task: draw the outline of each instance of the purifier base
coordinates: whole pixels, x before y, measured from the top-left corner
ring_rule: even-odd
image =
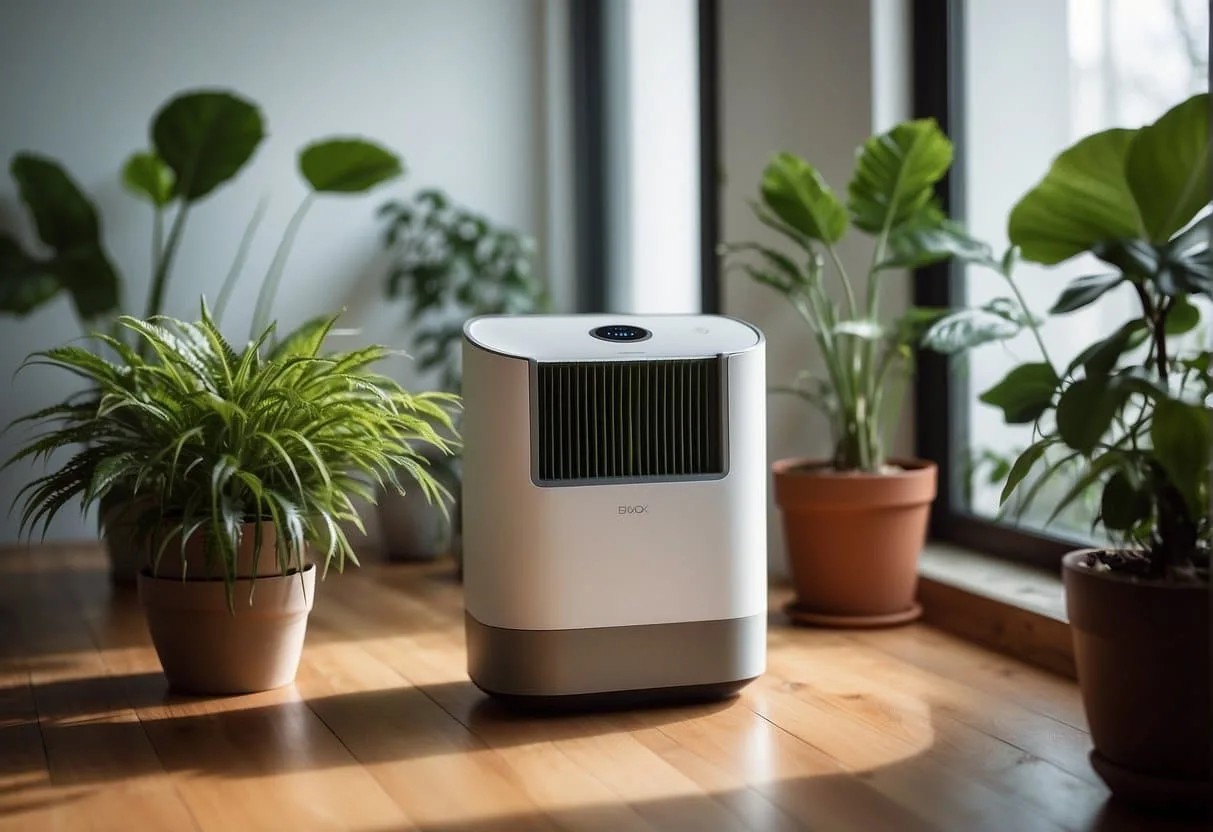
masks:
[[[723,701],[735,696],[757,677],[737,681],[698,685],[565,695],[532,695],[503,693],[476,686],[508,710],[531,714],[560,714],[638,709],[649,709],[701,704]]]
[[[718,699],[735,694],[765,670],[766,615],[757,615],[734,619],[559,630],[523,630],[487,626],[468,612],[465,616],[469,676],[480,689],[506,703],[519,706],[566,709],[632,707]]]

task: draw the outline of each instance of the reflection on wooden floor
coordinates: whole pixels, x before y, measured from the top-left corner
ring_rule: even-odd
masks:
[[[265,694],[217,699],[189,699],[168,694],[132,592],[111,589],[97,549],[50,547],[0,553],[0,829],[217,830],[399,829],[468,830],[918,830],[1197,829],[1204,824],[1149,821],[1113,804],[1086,760],[1089,742],[1075,685],[919,625],[890,631],[847,633],[790,629],[773,613],[769,672],[735,700],[715,705],[561,718],[524,718],[501,711],[465,678],[459,586],[448,564],[409,566],[372,563],[321,583],[297,685]],[[773,590],[772,610],[787,597]]]

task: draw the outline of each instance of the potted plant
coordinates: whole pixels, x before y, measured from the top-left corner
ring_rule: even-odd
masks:
[[[888,434],[899,418],[902,391],[913,370],[913,348],[928,331],[938,346],[955,349],[1012,334],[1029,324],[1012,308],[959,311],[912,309],[891,324],[880,320],[880,297],[890,269],[911,268],[955,256],[987,263],[1009,277],[1011,265],[993,260],[987,247],[970,239],[940,208],[934,190],[951,165],[952,145],[932,119],[906,122],[870,139],[861,147],[844,203],[812,165],[791,153],[776,154],[763,171],[759,200],[751,205],[758,219],[792,246],[783,250],[755,242],[724,246],[725,253],[758,255],[740,265],[751,278],[783,295],[805,324],[824,362],[824,377],[803,372],[794,385],[775,389],[801,398],[826,416],[834,449],[829,459],[793,458],[774,462],[774,497],[781,511],[795,598],[786,611],[798,623],[834,626],[877,626],[916,619],[917,556],[924,542],[930,505],[936,493],[936,466],[928,460],[888,458]],[[873,253],[861,292],[843,265],[835,247],[851,228],[873,239]]]
[[[545,311],[550,307],[546,289],[533,270],[535,247],[532,238],[494,224],[489,218],[453,203],[444,192],[427,188],[406,201],[391,200],[379,212],[385,223],[383,241],[392,258],[385,285],[388,299],[406,299],[412,346],[420,371],[436,373],[438,390],[458,394],[461,387],[461,343],[463,323],[470,317],[485,314],[521,314]],[[434,558],[450,552],[459,560],[459,502],[457,497],[448,522],[422,494],[384,494],[378,510],[384,552],[388,557],[409,560]],[[432,459],[436,474],[453,493],[459,493],[458,454]]]
[[[358,561],[340,524],[362,525],[350,496],[374,497],[364,480],[401,488],[401,472],[437,502],[442,492],[416,448],[419,442],[447,450],[435,426],[452,433],[447,411],[454,398],[443,394],[412,394],[369,368],[392,353],[377,345],[348,352],[321,353],[321,346],[333,320],[303,328],[271,348],[272,324],[242,351],[224,339],[203,304],[200,322],[119,317],[118,324],[143,351],[105,333],[92,337],[119,355],[113,363],[75,345],[37,353],[29,360],[85,376],[99,395],[93,402],[61,404],[25,418],[48,430],[13,459],[41,458],[60,448],[80,448],[70,460],[25,488],[22,530],[45,524],[69,501],[79,496],[87,508],[119,485],[152,498],[133,523],[147,548],[138,584],[152,639],[171,687],[194,693],[236,693],[268,689],[292,682],[298,663],[318,572]]]
[[[253,158],[265,135],[264,118],[255,103],[226,90],[200,89],[176,94],[154,114],[149,125],[150,148],[131,153],[120,170],[125,189],[151,206],[152,271],[142,317],[149,320],[162,313],[178,249],[189,219],[200,205],[234,179]],[[148,348],[145,342],[126,338],[127,332],[114,324],[122,305],[122,282],[105,249],[100,218],[94,205],[59,162],[36,153],[22,152],[13,157],[9,168],[46,253],[27,252],[11,235],[0,233],[0,313],[27,316],[62,293],[69,294],[84,332],[101,329],[139,351]],[[299,151],[298,165],[309,191],[285,230],[283,240],[263,282],[254,313],[253,332],[265,329],[291,244],[316,194],[361,193],[402,174],[402,164],[394,154],[362,138],[334,137],[311,143]],[[99,505],[98,521],[111,563],[111,577],[118,583],[133,583],[140,561],[140,542],[132,537],[134,516],[144,507],[131,499],[129,484],[116,483]],[[221,321],[264,210],[264,203],[256,209],[236,250],[216,303],[215,316]]]
[[[1009,218],[1009,236],[1026,260],[1052,266],[1086,254],[1101,260],[1099,272],[1073,280],[1060,294],[1050,313],[1061,317],[1093,304],[1114,288],[1133,293],[1138,314],[1063,366],[1043,359],[1016,367],[981,399],[1002,409],[1008,422],[1034,425],[1034,441],[1010,467],[1001,497],[1006,504],[1035,476],[1030,492],[1055,475],[1057,464],[1077,460],[1084,470],[1053,509],[1054,517],[1085,491],[1095,487],[1101,497],[1095,523],[1110,545],[1070,553],[1062,565],[1078,675],[1093,741],[1092,764],[1116,795],[1154,803],[1210,802],[1213,711],[1210,674],[1210,365],[1213,356],[1203,338],[1184,337],[1201,321],[1194,299],[1213,295],[1213,259],[1209,245],[1209,94],[1189,98],[1146,127],[1108,130],[1084,138],[1058,156],[1043,179],[1016,204]],[[1021,511],[1034,495],[1019,500]]]

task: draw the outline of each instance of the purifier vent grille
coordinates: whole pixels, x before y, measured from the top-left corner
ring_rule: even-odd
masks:
[[[723,474],[721,363],[715,359],[614,362],[540,363],[537,368],[537,471],[540,483],[582,481],[695,478]]]

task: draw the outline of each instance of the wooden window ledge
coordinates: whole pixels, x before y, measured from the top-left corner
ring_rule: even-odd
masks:
[[[1065,610],[1063,588],[1060,574],[1010,562],[945,543],[931,541],[923,550],[920,560],[919,599],[924,608],[923,620],[936,627],[1072,679],[1076,678],[1071,636]]]

